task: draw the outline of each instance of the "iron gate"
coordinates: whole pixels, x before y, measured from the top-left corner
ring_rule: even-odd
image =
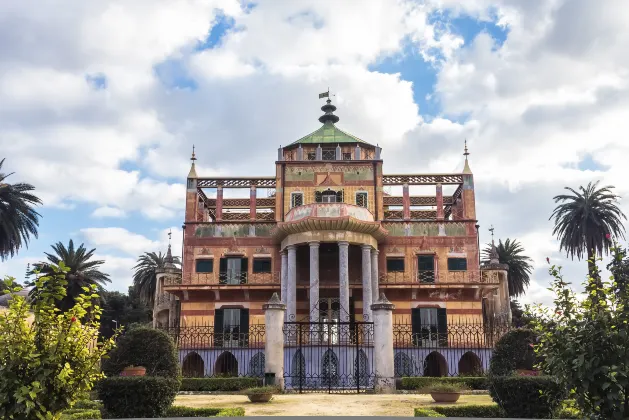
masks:
[[[334,320],[321,322],[284,322],[284,380],[286,391],[301,392],[357,393],[373,390],[375,378],[373,360],[373,322],[343,322]]]

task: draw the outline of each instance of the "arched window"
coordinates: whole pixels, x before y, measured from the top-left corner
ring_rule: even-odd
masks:
[[[331,349],[328,349],[324,354],[322,360],[322,385],[328,387],[337,386],[339,381],[338,361],[337,357]]]
[[[215,376],[220,377],[238,377],[238,364],[237,360],[233,354],[229,351],[225,351],[216,359],[214,370]]]
[[[448,367],[446,359],[439,352],[433,351],[426,358],[424,362],[424,376],[433,377],[440,377],[448,375]]]
[[[255,377],[264,377],[265,361],[265,354],[261,352],[257,352],[251,359],[249,363],[249,368],[248,375]]]
[[[411,358],[407,354],[403,353],[397,353],[394,358],[394,373],[395,377],[410,377],[415,376],[415,371],[413,362]]]
[[[482,364],[480,359],[474,352],[468,351],[463,355],[459,361],[458,366],[458,374],[462,376],[482,376],[483,371]]]
[[[291,370],[291,377],[292,379],[291,384],[293,388],[299,388],[305,386],[305,360],[301,350],[297,350],[293,357],[292,361]]]
[[[184,359],[182,365],[182,376],[187,377],[202,377],[205,375],[204,366],[204,362],[200,355],[195,352],[190,352]]]
[[[355,384],[359,386],[368,387],[369,381],[368,358],[363,350],[360,350],[357,355],[355,360],[354,369]]]

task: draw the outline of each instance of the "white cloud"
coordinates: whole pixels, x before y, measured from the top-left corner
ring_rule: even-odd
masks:
[[[85,228],[79,231],[89,245],[94,247],[99,251],[117,251],[132,256],[137,257],[146,252],[159,252],[166,253],[168,245],[168,235],[169,229],[172,231],[172,252],[175,256],[180,255],[182,237],[182,233],[181,229],[175,227],[160,230],[156,239],[150,239],[144,236],[119,227],[111,227],[107,228]]]
[[[96,218],[120,218],[126,215],[124,211],[116,207],[104,206],[105,207],[100,207],[96,209],[92,212],[92,216]]]

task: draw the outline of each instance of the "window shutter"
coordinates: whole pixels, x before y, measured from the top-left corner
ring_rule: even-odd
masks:
[[[411,316],[412,328],[412,344],[415,346],[421,346],[421,308],[412,308]]]
[[[240,313],[239,338],[238,337],[239,342],[239,346],[244,347],[248,347],[249,329],[249,309],[240,309]]]
[[[223,313],[223,309],[215,309],[214,320],[214,343],[216,347],[223,347],[223,319],[224,321]]]
[[[445,308],[437,308],[437,321],[438,339],[440,346],[447,347],[448,343],[448,339],[447,316],[447,312]]]
[[[241,271],[240,284],[245,284],[247,283],[248,265],[248,259],[246,258],[241,258]]]
[[[227,259],[225,258],[220,258],[219,265],[219,283],[221,284],[225,284],[227,280]]]

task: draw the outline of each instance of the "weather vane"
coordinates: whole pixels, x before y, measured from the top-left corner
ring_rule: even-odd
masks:
[[[463,154],[466,158],[467,160],[467,156],[471,153],[468,152],[467,144],[467,141],[465,138],[464,145],[464,152]]]
[[[193,143],[193,146],[192,155],[190,160],[194,161],[198,159],[196,159],[195,150],[195,146]]]
[[[169,236],[169,245],[170,245],[172,233],[172,229],[169,229],[168,238]]]
[[[333,94],[334,95],[330,95],[330,91],[328,86],[328,90],[325,92],[319,94],[319,99],[327,97],[329,101],[330,96],[336,96]]]
[[[493,244],[494,238],[494,228],[492,224],[491,226],[488,230],[491,232],[492,242]]]

